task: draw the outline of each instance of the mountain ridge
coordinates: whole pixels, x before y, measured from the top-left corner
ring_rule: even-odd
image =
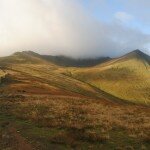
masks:
[[[112,62],[113,63],[120,60],[125,61],[129,59],[133,59],[134,58],[143,60],[149,64],[150,64],[150,56],[144,53],[139,50],[134,50],[120,57],[116,58],[105,57],[89,58],[78,58],[80,59],[65,56],[61,55],[56,56],[48,55],[42,55],[32,51],[28,51],[16,52],[13,54],[9,56],[5,57],[1,57],[0,60],[1,63],[22,63],[51,63],[58,66],[67,67],[91,67],[102,64],[107,63],[107,62],[110,63]]]

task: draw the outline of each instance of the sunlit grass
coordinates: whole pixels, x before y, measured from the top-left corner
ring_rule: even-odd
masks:
[[[149,104],[150,104],[150,68],[148,64],[146,62],[144,63],[137,59],[128,59],[130,60],[115,63],[107,66],[97,66],[93,68],[79,69],[69,69],[71,70],[65,73],[73,77],[86,82],[98,88],[122,99],[138,103]]]

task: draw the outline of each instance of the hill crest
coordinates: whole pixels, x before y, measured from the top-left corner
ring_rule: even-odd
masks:
[[[136,58],[137,59],[141,59],[147,61],[150,65],[150,56],[137,49],[138,50],[135,50],[126,54],[123,56],[122,57],[122,58],[127,59]]]
[[[90,67],[102,64],[109,63],[107,64],[114,63],[120,61],[124,61],[135,58],[138,59],[146,61],[149,65],[150,63],[150,56],[144,53],[137,49],[138,50],[131,51],[131,52],[124,55],[118,58],[111,59],[110,57],[105,57],[89,58],[77,59],[65,56],[60,55],[60,56],[45,55],[41,55],[35,52],[31,51],[27,51],[17,52],[13,54],[10,56],[0,58],[0,62],[9,63],[46,63],[50,63],[54,64],[58,66],[69,67]]]

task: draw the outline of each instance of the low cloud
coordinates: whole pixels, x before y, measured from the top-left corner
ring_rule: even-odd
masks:
[[[124,23],[128,23],[130,21],[134,18],[133,16],[125,12],[118,12],[115,14],[115,18],[120,21]]]
[[[10,0],[1,0],[0,3],[0,56],[8,55],[16,51],[28,50],[32,50],[38,52],[42,54],[59,55],[65,55],[75,57],[86,57],[109,56],[118,56],[127,52],[133,49],[144,49],[148,54],[149,52],[147,49],[150,42],[150,35],[142,33],[140,30],[130,28],[122,24],[118,23],[115,19],[110,23],[108,24],[95,18],[84,6],[80,1],[72,0]],[[121,12],[116,15],[118,19],[123,22],[132,19],[130,15]]]

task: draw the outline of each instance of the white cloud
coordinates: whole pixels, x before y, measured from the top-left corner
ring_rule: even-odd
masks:
[[[129,21],[133,20],[134,17],[131,15],[125,12],[118,12],[116,13],[115,14],[115,18],[120,21],[124,23],[128,23]]]
[[[141,32],[137,30],[130,29],[119,24],[106,24],[102,22],[97,20],[86,10],[82,6],[79,0],[26,0],[0,0],[0,55],[7,55],[13,52],[21,50],[31,50],[36,51],[41,53],[57,55],[61,54],[76,57],[92,57],[104,55],[115,56],[124,53],[124,50],[128,51],[132,49],[142,48],[146,46],[150,40],[150,36],[146,35]]]

